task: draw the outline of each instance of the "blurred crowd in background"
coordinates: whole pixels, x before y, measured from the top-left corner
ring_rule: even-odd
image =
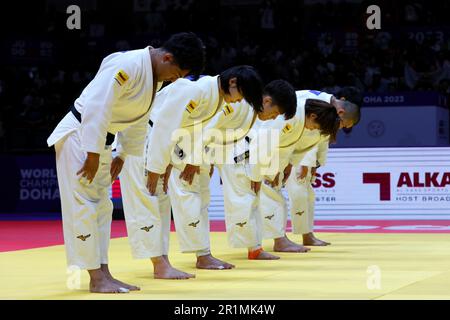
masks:
[[[206,0],[141,0],[113,2],[105,0],[89,1],[37,0],[30,3],[31,7],[22,12],[20,0],[11,10],[20,12],[19,17],[7,22],[3,21],[0,29],[2,49],[0,68],[0,152],[18,152],[22,150],[47,151],[46,138],[58,121],[62,118],[81,91],[94,76],[103,57],[112,52],[141,48],[150,45],[157,46],[172,33],[190,30],[202,37],[207,49],[207,65],[204,74],[215,74],[232,65],[249,64],[257,68],[265,81],[280,78],[290,81],[296,89],[314,89],[334,93],[342,86],[350,85],[358,87],[364,92],[379,93],[429,90],[448,95],[450,91],[450,44],[449,1],[378,1],[381,11],[381,30],[368,30],[366,26],[367,14],[366,9],[373,1],[333,1],[229,0],[216,1]],[[68,30],[66,24],[67,16],[66,7],[77,3],[81,9],[82,30]]]

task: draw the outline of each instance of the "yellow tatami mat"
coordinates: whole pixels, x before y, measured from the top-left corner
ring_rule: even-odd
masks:
[[[153,280],[150,260],[132,260],[126,237],[112,240],[110,250],[110,264],[113,274],[120,280],[141,286],[141,291],[118,295],[104,294],[89,294],[88,289],[88,277],[86,272],[82,272],[80,290],[69,290],[67,284],[77,284],[76,274],[67,272],[63,246],[0,253],[0,299],[162,299],[166,300],[181,299],[370,299],[450,299],[450,234],[375,234],[341,233],[318,233],[319,237],[332,242],[332,246],[312,249],[308,254],[279,254],[283,259],[276,261],[247,261],[245,250],[231,249],[227,245],[225,233],[217,232],[211,234],[212,251],[214,255],[236,265],[236,269],[218,271],[196,270],[194,254],[179,254],[176,234],[172,233],[171,261],[174,266],[197,275],[195,280]],[[271,241],[264,241],[266,250],[271,249]],[[292,236],[294,241],[300,238]]]

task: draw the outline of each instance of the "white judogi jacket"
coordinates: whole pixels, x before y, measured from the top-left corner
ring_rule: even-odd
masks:
[[[276,141],[277,145],[271,144],[271,146],[267,148],[268,139],[264,137],[259,141],[259,145],[257,144],[250,149],[250,154],[256,148],[261,148],[262,144],[270,155],[270,164],[262,165],[260,161],[254,166],[252,171],[255,177],[257,174],[258,166],[260,171],[260,182],[264,176],[270,180],[274,179],[278,172],[282,171],[287,164],[286,161],[289,161],[289,157],[297,141],[299,140],[303,133],[305,117],[304,116],[304,112],[297,113],[299,114],[288,120],[285,120],[284,115],[280,115],[276,119],[268,121],[261,126],[260,129],[265,130],[272,130],[273,134],[277,134],[278,136]],[[265,173],[261,169],[265,167],[271,169]],[[265,131],[259,131],[259,139],[261,139],[261,134]]]
[[[324,166],[326,162],[329,146],[329,136],[321,136],[320,140],[313,148],[306,152],[304,156],[300,162],[300,165],[310,167]]]
[[[301,137],[297,142],[290,155],[289,156],[289,162],[294,165],[297,165],[309,150],[323,139],[321,135],[319,130],[309,130],[305,128],[305,129]],[[299,114],[300,110],[303,110],[303,117],[305,114],[305,104],[307,99],[316,99],[331,103],[331,99],[333,95],[323,92],[312,90],[302,90],[296,92],[297,98],[297,111],[296,116],[300,115]],[[300,105],[304,108],[299,108]]]
[[[242,139],[236,143],[234,157],[238,157],[238,162],[243,161],[245,152],[248,152],[250,164],[250,179],[253,181],[261,181],[264,174],[264,170],[274,166],[279,167],[279,165],[274,163],[282,158],[287,147],[294,145],[301,135],[302,129],[304,125],[304,117],[295,117],[286,121],[284,115],[280,115],[272,120],[262,121],[257,118],[248,135],[249,141]],[[273,176],[275,176],[279,169],[275,169]]]
[[[330,103],[332,95],[322,92],[311,90],[302,90],[296,91],[297,101],[297,106],[296,115],[291,119],[285,120],[283,115],[278,116],[276,119],[267,121],[260,128],[272,129],[279,132],[279,144],[276,151],[272,149],[271,154],[272,160],[271,166],[278,165],[278,170],[276,173],[265,175],[268,180],[273,180],[278,172],[282,172],[289,163],[297,164],[312,147],[321,141],[322,137],[319,130],[309,130],[305,128],[305,104],[307,99],[318,99]],[[252,179],[260,179],[255,181],[262,181],[261,163],[259,163],[253,166],[252,173]],[[260,145],[255,144],[251,150],[260,148]],[[272,163],[275,161],[279,162],[276,164]],[[267,139],[262,139],[262,141],[267,141]],[[258,171],[260,174],[258,178]]]
[[[198,157],[200,154],[200,161],[203,148],[203,142],[201,138],[201,132],[203,128],[222,108],[224,104],[219,94],[218,77],[205,76],[196,81],[192,81],[185,79],[180,79],[162,89],[156,96],[154,104],[150,117],[153,123],[153,127],[149,139],[149,146],[147,154],[146,169],[156,173],[163,174],[170,163],[172,159],[172,153],[175,147],[175,152],[182,150],[182,155],[180,160],[185,163],[195,164],[199,164]],[[184,134],[180,135],[177,129],[183,129]]]
[[[245,137],[249,132],[256,121],[257,115],[251,105],[244,99],[242,101],[235,103],[223,105],[222,112],[217,113],[211,121],[204,127],[204,144],[206,145],[210,143],[221,145],[238,141]],[[211,136],[211,131],[214,130],[219,134]],[[210,140],[215,137],[214,141]]]
[[[210,122],[205,127],[203,133],[203,142],[206,147],[207,159],[208,163],[221,165],[222,164],[233,163],[236,155],[236,145],[245,145],[245,139],[260,121],[256,113],[253,108],[246,100],[228,105],[224,105],[221,112],[218,112]]]
[[[75,107],[81,115],[82,120],[81,125],[71,112],[64,117],[47,140],[49,146],[53,145],[68,134],[78,129],[81,129],[81,148],[86,152],[100,153],[104,150],[107,132],[117,135],[118,144],[117,148],[119,153],[124,156],[128,154],[142,156],[152,100],[154,93],[162,83],[158,83],[155,89],[149,47],[143,49],[113,53],[104,59],[95,77],[83,91],[74,104]]]

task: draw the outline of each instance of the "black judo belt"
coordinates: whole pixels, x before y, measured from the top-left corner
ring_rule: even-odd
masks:
[[[183,150],[184,149],[182,149],[177,145],[179,144],[176,144],[174,150],[175,154],[182,160],[184,159],[186,155],[185,154]]]
[[[115,134],[114,134],[107,132],[106,141],[105,145],[108,146],[112,145],[112,142],[113,144],[115,138]],[[72,113],[81,124],[81,115],[78,111],[73,105],[70,110]]]
[[[248,150],[243,153],[235,157],[234,158],[235,163],[238,163],[243,161],[249,159],[249,150]],[[245,139],[248,142],[246,143],[250,143],[251,140],[250,137],[246,136]]]
[[[235,163],[238,163],[249,158],[249,151],[247,151],[243,153],[242,154],[235,157],[234,158]],[[176,144],[174,149],[174,153],[182,160],[186,156],[183,150]],[[246,135],[245,140],[248,142],[246,143],[250,143],[251,139],[247,136]],[[208,146],[205,146],[205,151],[209,153],[210,149]]]
[[[243,161],[249,158],[249,152],[248,150],[243,153],[235,157],[234,158],[235,163],[238,163]]]

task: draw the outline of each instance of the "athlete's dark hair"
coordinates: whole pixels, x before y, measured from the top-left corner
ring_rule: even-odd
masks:
[[[330,142],[336,142],[336,136],[340,126],[340,119],[334,106],[324,101],[315,99],[307,99],[305,103],[305,112],[306,116],[314,114],[318,117],[314,120],[319,124],[320,128],[321,135],[330,135]]]
[[[172,35],[161,47],[163,49],[168,52],[173,54],[176,64],[183,70],[190,70],[190,74],[197,76],[203,71],[205,63],[205,47],[201,39],[191,32],[184,32]]]
[[[345,102],[343,106],[345,110],[344,118],[352,120],[354,126],[359,122],[361,117],[361,113],[360,109],[363,102],[363,97],[362,93],[358,88],[350,86],[341,88],[336,94],[336,97],[339,99],[345,98]]]
[[[245,65],[228,68],[219,74],[219,78],[221,87],[225,93],[229,94],[229,83],[230,79],[235,78],[237,79],[236,84],[237,84],[237,88],[244,98],[253,108],[257,112],[262,112],[262,98],[263,86],[262,81],[258,73],[253,67]]]
[[[338,99],[345,98],[346,101],[349,101],[356,105],[356,106],[361,107],[361,106],[363,102],[363,96],[361,90],[355,87],[351,86],[345,86],[347,87],[342,87],[335,95]]]
[[[263,92],[263,96],[269,96],[272,98],[273,104],[277,105],[281,110],[286,120],[290,119],[295,116],[297,105],[297,101],[295,91],[291,84],[284,80],[278,79],[280,80],[274,80],[267,84],[264,88]]]

